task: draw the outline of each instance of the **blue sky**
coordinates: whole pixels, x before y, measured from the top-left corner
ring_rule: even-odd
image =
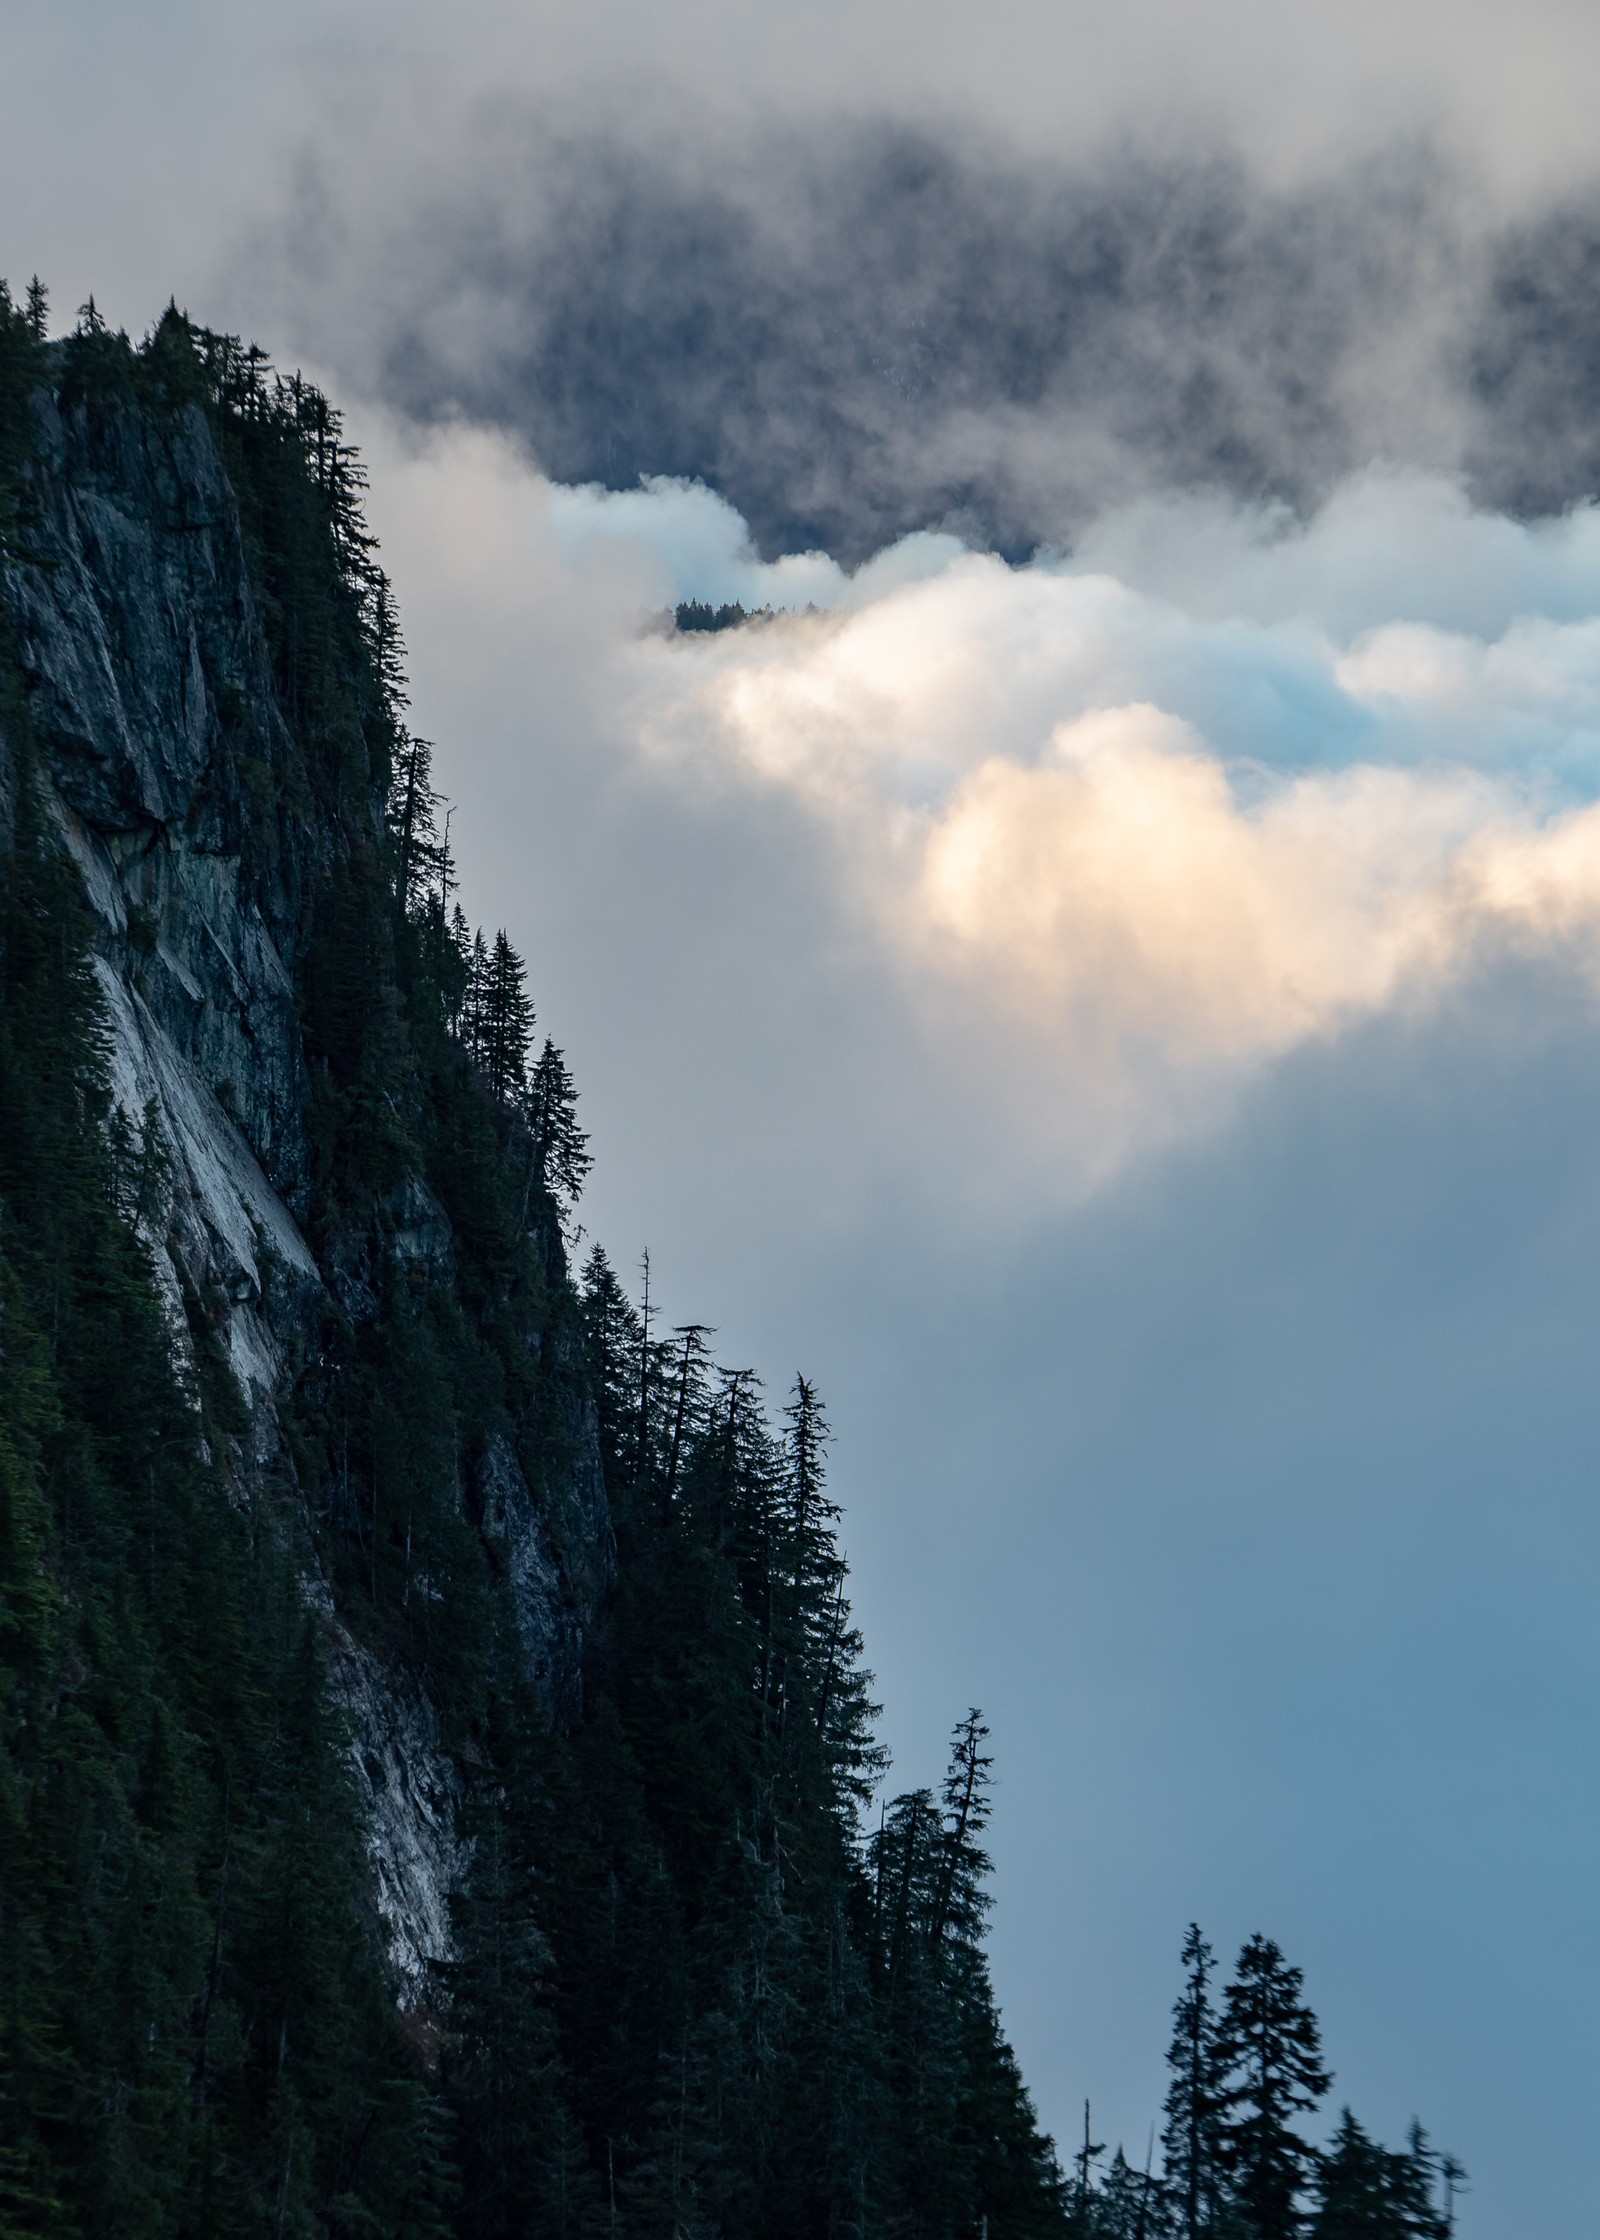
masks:
[[[1198,1916],[1224,1951],[1261,1928],[1305,1967],[1342,2097],[1388,2138],[1418,2114],[1474,2174],[1461,2230],[1482,2240],[1576,2240],[1593,2226],[1582,2143],[1599,2082],[1592,2027],[1600,1453],[1600,516],[1513,517],[1508,502],[1559,391],[1569,499],[1587,488],[1581,352],[1558,322],[1490,380],[1499,255],[1548,276],[1585,200],[1594,11],[1484,5],[988,12],[860,7],[799,20],[716,5],[571,16],[486,5],[254,12],[70,4],[0,14],[10,124],[0,143],[0,268],[142,324],[171,293],[321,371],[350,406],[411,648],[416,720],[438,744],[470,906],[528,952],[543,1022],[568,1048],[598,1158],[584,1219],[625,1269],[648,1244],[672,1315],[715,1322],[723,1359],[820,1381],[838,1430],[835,1471],[898,1778],[928,1780],[967,1702],[985,1706],[998,1754],[996,1980],[1046,2120],[1145,2150],[1184,1924]],[[1183,328],[1165,263],[1038,406],[1002,397],[970,332],[932,353],[931,408],[814,339],[835,315],[826,184],[883,118],[988,154],[948,188],[974,233],[1007,195],[1076,241],[1042,166],[1074,164],[1085,209],[1127,200],[1113,148],[1231,154],[1242,218],[1220,326]],[[576,195],[610,193],[629,166],[699,209],[720,162],[712,239],[788,244],[786,291],[727,394],[774,401],[728,469],[781,519],[896,520],[881,552],[781,549],[681,466],[707,369],[677,383],[683,425],[630,420],[658,478],[622,493],[547,481],[526,384],[573,360],[528,309]],[[737,638],[674,643],[651,620],[690,594],[797,611]],[[1198,394],[1221,396],[1205,475],[1185,433],[1104,403],[1138,374],[1161,400]],[[1411,202],[1352,185],[1378,144],[1432,149]],[[603,262],[586,283],[620,333],[662,330]],[[973,524],[989,503],[1044,549],[996,558]],[[743,265],[667,268],[717,312]],[[1284,369],[1313,382],[1310,418],[1280,410]],[[450,254],[472,282],[428,325]],[[1292,488],[1295,445],[1315,425],[1316,476]],[[779,378],[792,345],[822,405]],[[832,482],[821,427],[856,446]],[[599,419],[560,440],[603,454]]]

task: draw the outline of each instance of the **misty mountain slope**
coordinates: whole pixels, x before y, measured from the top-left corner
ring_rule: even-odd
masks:
[[[825,1472],[826,1417],[803,1381],[775,1417],[747,1376],[718,1372],[698,1330],[662,1333],[595,1253],[576,1285],[562,1239],[588,1160],[560,1050],[536,1045],[520,959],[461,916],[423,744],[407,730],[395,610],[360,517],[361,471],[323,397],[172,311],[138,350],[88,313],[64,343],[0,303],[0,840],[0,2035],[0,2216],[19,2234],[973,2231],[1059,2232],[1066,2195],[1000,2027],[983,1954],[987,1758],[976,1714],[958,1729],[946,1787],[896,1799],[869,1839],[858,1820],[881,1766]]]

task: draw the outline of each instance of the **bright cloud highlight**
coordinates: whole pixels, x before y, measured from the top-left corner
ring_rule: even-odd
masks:
[[[1237,1069],[1378,1006],[1427,994],[1497,932],[1542,941],[1600,934],[1600,814],[1583,798],[1600,770],[1600,623],[1570,610],[1593,591],[1590,516],[1537,532],[1484,522],[1484,538],[1533,546],[1522,582],[1542,585],[1561,616],[1517,613],[1492,638],[1411,619],[1341,631],[1359,596],[1337,566],[1340,545],[1358,568],[1370,522],[1353,535],[1346,513],[1277,541],[1285,575],[1326,599],[1305,598],[1262,619],[1238,602],[1210,612],[1229,567],[1242,595],[1261,582],[1259,522],[1213,523],[1203,602],[1046,561],[1024,570],[961,553],[921,580],[893,582],[835,615],[786,618],[708,640],[652,641],[637,653],[635,724],[646,751],[695,777],[778,789],[831,833],[885,938],[914,972],[953,979],[1049,1043],[1111,1101],[1120,1135],[1138,1139],[1136,1075],[1165,1114],[1173,1069]],[[1415,494],[1424,510],[1457,502],[1427,485]]]
[[[622,494],[547,485],[500,442],[460,432],[384,464],[378,480],[417,556],[462,617],[457,662],[486,664],[476,691],[567,728],[562,768],[588,763],[609,789],[654,788],[728,853],[700,896],[709,923],[727,906],[750,820],[786,820],[796,880],[787,932],[748,925],[745,940],[852,953],[932,1068],[950,1047],[982,1048],[995,1125],[1013,1149],[986,1169],[1071,1195],[1154,1144],[1224,1109],[1242,1082],[1296,1046],[1390,1007],[1428,1004],[1495,942],[1600,955],[1600,520],[1595,508],[1532,527],[1472,511],[1452,485],[1413,477],[1367,477],[1309,522],[1190,499],[1146,504],[1100,523],[1075,554],[1013,568],[942,535],[915,536],[851,575],[822,553],[761,562],[736,512],[704,486],[662,481]],[[740,630],[678,637],[662,627],[670,606],[688,596],[779,611]]]

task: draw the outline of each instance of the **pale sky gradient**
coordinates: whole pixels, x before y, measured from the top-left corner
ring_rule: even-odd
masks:
[[[1518,522],[1464,496],[1401,315],[1356,367],[1382,395],[1382,440],[1301,517],[1146,478],[1060,550],[1011,569],[933,520],[854,573],[822,551],[760,560],[723,497],[670,479],[624,493],[550,486],[514,422],[419,431],[386,408],[409,315],[408,210],[458,215],[521,190],[479,160],[555,123],[604,127],[609,146],[727,148],[758,178],[765,133],[897,115],[983,138],[1021,165],[1222,148],[1310,199],[1400,137],[1438,150],[1454,229],[1415,321],[1441,327],[1485,226],[1589,185],[1600,16],[1591,6],[1175,0],[1121,7],[512,7],[0,0],[0,270],[142,328],[170,294],[290,355],[310,339],[372,462],[372,514],[401,598],[419,727],[437,740],[471,909],[529,953],[542,1022],[569,1050],[598,1159],[585,1219],[624,1268],[649,1244],[673,1314],[715,1322],[724,1359],[819,1379],[839,1430],[836,1477],[899,1779],[928,1780],[966,1703],[985,1705],[998,1752],[996,1980],[1046,2122],[1066,2134],[1092,2094],[1097,2132],[1144,2154],[1184,1924],[1197,1915],[1225,1952],[1259,1927],[1305,1967],[1343,2099],[1392,2142],[1415,2113],[1473,2172],[1467,2240],[1589,2240],[1593,2104],[1600,1430],[1600,515]],[[735,638],[674,643],[650,619],[686,595],[803,610]],[[988,425],[961,438],[1061,474],[1061,428]],[[488,351],[515,305],[480,300]]]

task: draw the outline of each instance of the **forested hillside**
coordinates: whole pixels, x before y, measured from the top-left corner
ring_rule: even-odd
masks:
[[[776,1397],[712,1360],[704,1327],[662,1328],[649,1285],[567,1252],[589,1158],[563,1053],[536,1022],[521,958],[464,914],[424,742],[410,730],[395,608],[361,515],[362,471],[324,397],[172,309],[137,347],[86,308],[69,338],[51,343],[39,289],[0,311],[0,2234],[354,2235],[923,2236],[1443,2233],[1446,2174],[1421,2139],[1389,2155],[1348,2120],[1325,2159],[1295,2129],[1329,2085],[1295,1971],[1257,1939],[1219,2002],[1197,1932],[1187,1951],[1162,2173],[1084,2149],[1065,2174],[1035,2122],[984,1963],[989,1736],[976,1710],[958,1723],[942,1783],[889,1798],[829,1485],[826,1411],[804,1377]]]

